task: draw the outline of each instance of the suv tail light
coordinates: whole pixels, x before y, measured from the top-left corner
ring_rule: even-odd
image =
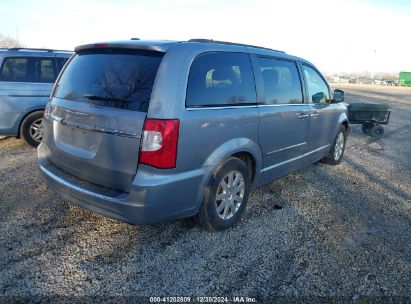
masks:
[[[172,120],[146,119],[143,132],[143,138],[139,158],[139,163],[148,165],[162,169],[166,169],[175,168],[176,164],[179,129],[179,120],[175,119]]]
[[[50,114],[51,110],[51,102],[48,102],[44,111],[44,117],[48,117],[51,113]]]

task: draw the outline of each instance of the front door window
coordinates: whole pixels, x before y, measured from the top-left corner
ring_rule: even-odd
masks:
[[[330,99],[329,89],[326,83],[323,79],[318,73],[318,72],[311,68],[307,66],[303,65],[303,68],[308,88],[309,102],[319,104],[328,103]]]

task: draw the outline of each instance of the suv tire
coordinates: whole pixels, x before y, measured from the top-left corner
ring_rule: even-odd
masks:
[[[250,178],[250,174],[245,163],[241,159],[230,157],[213,173],[208,186],[205,190],[202,204],[199,211],[198,219],[201,224],[211,231],[220,231],[225,230],[235,225],[239,221],[247,203],[251,183]]]
[[[343,157],[345,149],[347,136],[347,129],[343,126],[341,126],[339,130],[332,146],[331,149],[328,154],[322,161],[324,163],[332,165],[336,165],[340,163]]]
[[[31,146],[36,148],[40,143],[42,139],[43,135],[42,126],[42,122],[44,111],[37,111],[26,116],[22,122],[20,129],[20,133],[21,137],[25,140],[25,142]]]

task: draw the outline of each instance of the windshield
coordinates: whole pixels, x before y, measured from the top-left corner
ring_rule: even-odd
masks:
[[[112,107],[130,110],[147,112],[152,90],[157,71],[164,53],[149,51],[117,49],[101,49],[83,51],[76,54],[65,69],[54,90],[53,97],[92,104],[100,106]]]

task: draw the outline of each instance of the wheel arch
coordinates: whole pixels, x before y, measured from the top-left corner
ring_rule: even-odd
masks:
[[[348,135],[350,130],[350,126],[347,114],[345,113],[347,112],[343,112],[339,117],[338,122],[336,125],[334,132],[334,134],[333,138],[335,138],[337,135],[338,131],[339,131],[341,126],[343,126],[346,128],[347,134]]]
[[[18,132],[16,137],[19,138],[20,138],[21,134],[21,129],[23,121],[30,115],[37,112],[44,112],[44,108],[35,108],[37,109],[33,109],[26,113],[22,116],[19,122],[18,128]]]
[[[231,155],[230,157],[238,158],[239,159],[245,162],[248,169],[251,175],[250,177],[251,179],[251,184],[253,183],[256,175],[256,161],[254,157],[250,152],[242,151],[243,152],[238,152]]]
[[[342,123],[342,124],[347,130],[348,132],[349,126],[348,120],[344,120]]]
[[[214,150],[206,160],[203,165],[206,166],[211,166],[217,169],[228,157],[235,157],[240,159],[246,162],[248,168],[252,170],[252,181],[254,182],[258,180],[258,172],[260,172],[262,167],[262,155],[260,147],[257,143],[250,139],[246,138],[235,138],[227,141]]]

